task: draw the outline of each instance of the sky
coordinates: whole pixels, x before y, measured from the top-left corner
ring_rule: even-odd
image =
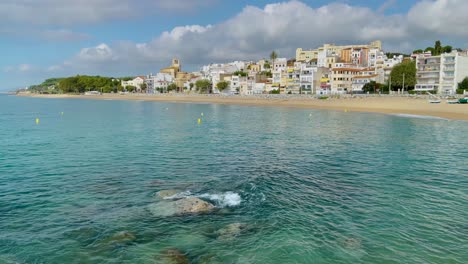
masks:
[[[384,50],[391,52],[408,52],[433,45],[435,40],[441,40],[443,45],[451,45],[457,48],[468,48],[468,0],[339,0],[335,1],[319,0],[286,1],[206,0],[0,0],[0,90],[10,90],[40,83],[46,78],[71,76],[82,74],[118,77],[142,75],[158,72],[160,68],[168,66],[173,57],[179,58],[185,71],[195,71],[205,64],[241,60],[254,60],[265,58],[274,50],[282,57],[294,58],[296,48],[313,49],[325,43],[346,44],[362,44],[378,39],[382,41]]]

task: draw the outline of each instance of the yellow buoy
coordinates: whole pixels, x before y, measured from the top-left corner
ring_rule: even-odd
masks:
[[[197,120],[198,124],[201,124],[202,121],[201,118],[198,118],[198,122]]]
[[[37,125],[38,124],[40,123],[40,119],[38,118],[37,117],[35,121]]]
[[[348,110],[346,108],[344,112],[348,112]]]

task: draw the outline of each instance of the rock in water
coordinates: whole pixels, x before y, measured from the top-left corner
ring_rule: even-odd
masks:
[[[159,198],[160,198],[164,199],[175,195],[180,192],[176,190],[162,190],[158,192],[157,192],[155,196]]]
[[[180,251],[180,250],[173,248],[174,249],[169,249],[165,250],[161,253],[161,257],[162,263],[167,264],[189,264],[189,260],[187,256]]]
[[[100,243],[105,244],[122,244],[132,242],[136,240],[136,239],[135,235],[131,233],[126,231],[121,231],[123,232],[119,232],[105,239]]]
[[[217,238],[221,240],[231,240],[233,239],[241,233],[244,228],[245,230],[245,225],[241,223],[232,223],[217,231],[216,232]]]
[[[162,216],[160,217],[169,216],[180,215],[202,213],[207,213],[211,211],[215,208],[212,204],[195,197],[188,197],[179,200],[173,201],[162,201],[149,205],[149,209],[152,214],[156,216]]]
[[[212,204],[195,197],[189,197],[187,198],[175,201],[175,203],[181,214],[194,213],[206,213],[211,211],[215,208]]]

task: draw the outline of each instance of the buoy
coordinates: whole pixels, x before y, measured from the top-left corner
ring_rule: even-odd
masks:
[[[204,116],[204,113],[202,111],[201,116]]]
[[[198,118],[198,124],[201,124],[202,121],[201,118]]]
[[[61,112],[62,117],[64,114],[64,112]]]
[[[40,123],[40,119],[38,118],[37,117],[35,121],[37,125],[38,124]]]
[[[348,110],[346,108],[344,112],[348,112]]]

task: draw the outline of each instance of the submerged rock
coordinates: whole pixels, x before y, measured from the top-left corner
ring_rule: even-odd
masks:
[[[208,255],[201,256],[196,263],[201,264],[220,264],[222,263],[216,255],[212,254],[208,254]]]
[[[357,238],[347,237],[342,242],[343,247],[347,249],[355,250],[361,248],[361,240]]]
[[[188,197],[179,200],[173,201],[162,201],[149,205],[149,209],[152,214],[156,216],[170,216],[190,214],[207,213],[212,211],[215,207],[214,205],[198,198],[194,197]]]
[[[162,190],[158,192],[155,195],[156,197],[164,199],[169,197],[174,196],[178,193],[180,192],[177,190]]]
[[[175,248],[170,248],[172,249],[167,249],[162,252],[161,253],[160,258],[161,256],[162,263],[167,264],[189,264],[189,260],[188,257],[179,250]]]
[[[126,231],[121,231],[123,232],[119,232],[105,239],[100,243],[105,244],[114,244],[127,243],[132,242],[136,240],[136,236],[135,235],[131,233]]]
[[[231,240],[240,235],[242,231],[246,228],[246,225],[241,223],[234,223],[230,224],[217,231],[216,230],[217,239],[222,240]]]

